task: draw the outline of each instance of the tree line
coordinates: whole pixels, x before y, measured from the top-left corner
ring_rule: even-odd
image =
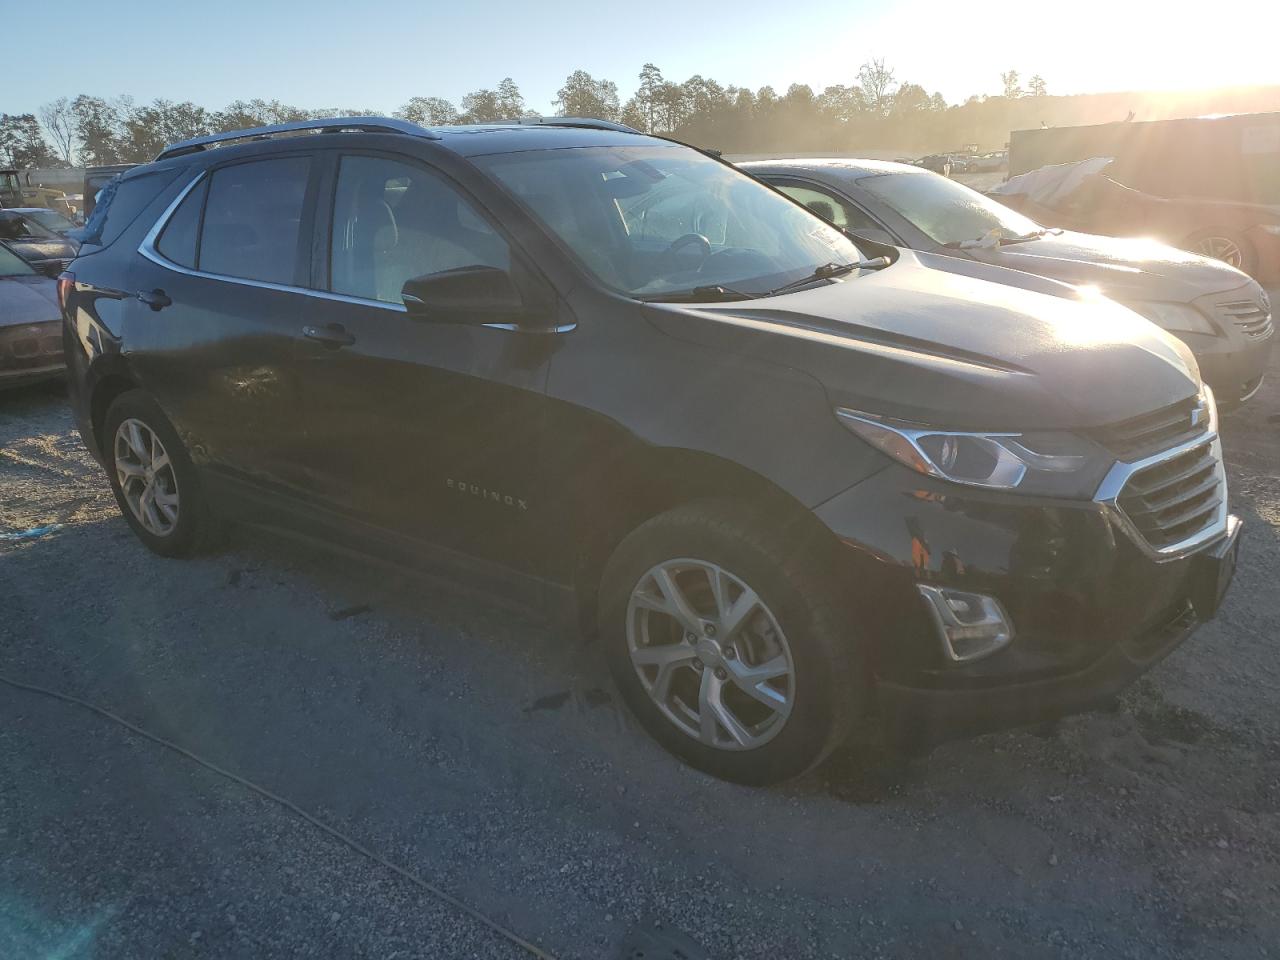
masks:
[[[780,93],[769,85],[754,90],[695,75],[681,82],[671,80],[653,63],[643,64],[635,94],[622,103],[615,83],[575,69],[559,88],[552,108],[557,115],[597,117],[730,153],[833,151],[844,153],[873,148],[920,152],[957,150],[970,143],[986,150],[1002,148],[1012,128],[1120,120],[1136,107],[1158,114],[1171,95],[1113,94],[1050,97],[1045,80],[1034,74],[1024,84],[1019,71],[1000,72],[999,94],[976,94],[955,105],[915,83],[899,82],[894,70],[878,57],[863,64],[847,84],[830,85],[820,91],[796,82]],[[43,104],[36,114],[0,115],[0,165],[24,168],[142,162],[154,158],[166,144],[207,134],[320,117],[378,114],[378,109],[344,107],[302,108],[272,100],[236,100],[220,110],[160,98],[140,105],[128,97],[107,98],[84,94]],[[515,81],[508,76],[494,87],[469,92],[457,104],[437,96],[415,96],[402,105],[393,115],[425,125],[493,122],[533,115]],[[1274,99],[1275,88],[1257,88],[1251,92],[1184,94],[1184,113],[1253,110],[1256,97]]]
[[[637,92],[623,103],[615,83],[576,69],[567,77],[552,106],[556,115],[593,117],[625,123],[643,131],[669,135],[701,145],[736,151],[818,145],[845,146],[871,138],[922,142],[920,123],[951,109],[939,93],[930,94],[917,84],[897,82],[892,68],[877,58],[863,65],[848,85],[831,85],[819,92],[804,84],[793,84],[781,93],[768,86],[754,90],[695,75],[680,83],[666,78],[658,66],[647,62],[639,72]],[[168,143],[212,133],[327,116],[378,114],[381,110],[349,107],[303,108],[271,100],[236,100],[221,110],[209,110],[192,102],[157,99],[141,105],[126,97],[109,98],[86,94],[56,99],[41,106],[37,114],[0,115],[0,163],[25,168],[149,161]],[[425,125],[494,122],[532,115],[515,81],[508,77],[493,87],[467,93],[458,104],[437,96],[416,96],[402,105],[393,115]],[[1024,97],[1013,71],[1003,76],[1006,97]],[[1044,83],[1035,77],[1029,87],[1035,95],[1044,96]]]

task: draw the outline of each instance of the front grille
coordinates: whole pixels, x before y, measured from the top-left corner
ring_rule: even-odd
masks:
[[[1172,457],[1136,471],[1127,481],[1117,501],[1119,507],[1142,536],[1157,550],[1173,546],[1198,534],[1218,521],[1225,496],[1225,485],[1220,461],[1210,437],[1205,442]]]
[[[1109,425],[1093,431],[1094,438],[1123,462],[1133,462],[1188,441],[1207,432],[1209,418],[1203,399],[1195,396],[1150,413]]]
[[[1251,298],[1221,302],[1213,305],[1220,321],[1235,325],[1252,339],[1263,339],[1271,333],[1273,328],[1272,319],[1266,305]]]

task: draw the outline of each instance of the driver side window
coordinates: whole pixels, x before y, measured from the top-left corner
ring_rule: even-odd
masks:
[[[811,211],[839,228],[854,231],[862,229],[883,229],[880,225],[858,207],[824,190],[789,182],[782,182],[775,184],[780,191],[803,205]]]
[[[342,157],[336,189],[330,259],[330,287],[335,293],[400,304],[402,287],[408,279],[467,266],[485,266],[508,270],[510,265],[509,245],[453,186],[421,167],[386,158],[353,155]]]

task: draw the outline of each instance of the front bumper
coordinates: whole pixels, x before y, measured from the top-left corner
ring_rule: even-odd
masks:
[[[1230,407],[1245,402],[1260,388],[1277,337],[1272,317],[1267,316],[1265,296],[1256,284],[1251,283],[1232,290],[1203,296],[1192,302],[1218,329],[1218,335],[1183,333],[1177,334],[1193,351],[1203,380],[1211,387],[1220,407]]]
[[[887,739],[899,744],[924,745],[1035,723],[1104,706],[1135,679],[1183,642],[1201,622],[1189,601],[1167,623],[1134,640],[1120,644],[1083,669],[1060,675],[1022,681],[1015,680],[993,687],[916,687],[901,683],[883,681],[878,685],[877,700]]]
[[[1224,344],[1222,349],[1203,350],[1198,344],[1193,346],[1202,378],[1212,389],[1220,407],[1229,408],[1247,401],[1260,389],[1276,336],[1274,333],[1264,340],[1239,348],[1233,348],[1231,344]]]
[[[1107,701],[1184,640],[1199,623],[1212,616],[1234,568],[1240,521],[1230,517],[1225,533],[1191,553],[1160,560],[1141,548],[1112,512],[1093,502],[1054,501],[958,488],[892,465],[814,511],[845,546],[845,571],[862,597],[859,620],[871,640],[866,651],[887,736],[900,743],[928,744],[1087,710]],[[965,663],[949,662],[916,585],[922,583],[988,595],[1000,601],[1015,629],[1013,642],[988,658]]]

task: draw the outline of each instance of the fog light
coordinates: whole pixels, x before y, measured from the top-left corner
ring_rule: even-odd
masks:
[[[939,635],[945,656],[952,662],[970,662],[989,656],[1008,645],[1013,640],[1013,627],[998,600],[991,596],[921,584],[917,584],[917,588],[926,602]]]

